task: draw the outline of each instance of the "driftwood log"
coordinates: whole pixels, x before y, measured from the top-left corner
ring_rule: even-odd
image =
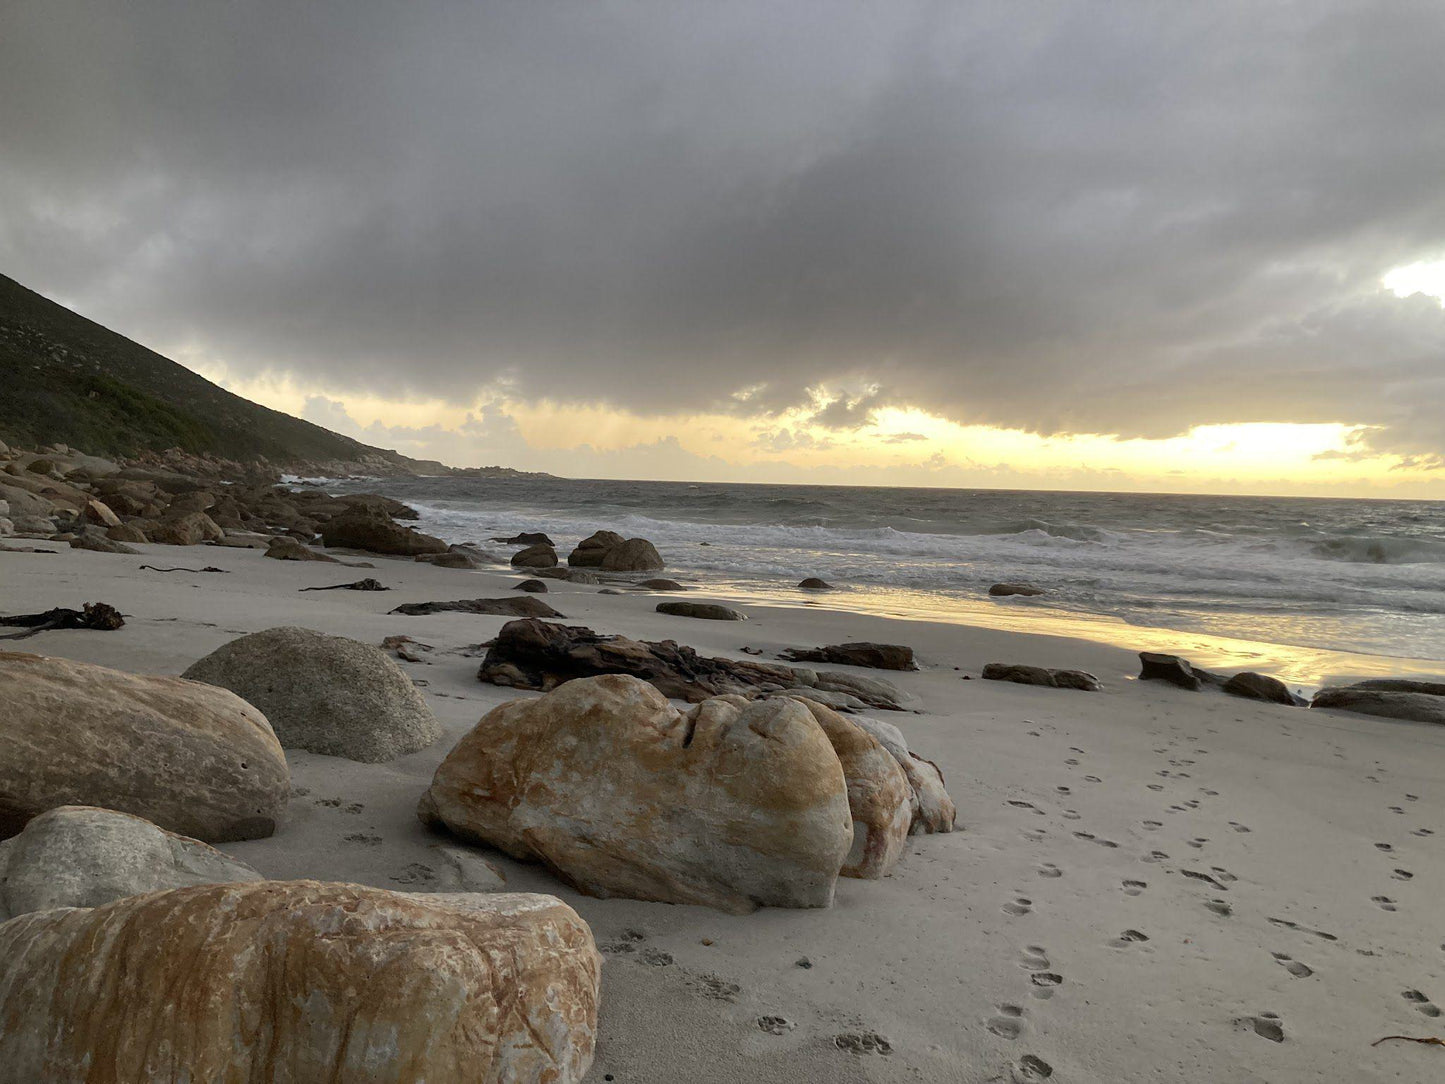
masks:
[[[694,649],[671,640],[649,642],[599,634],[588,628],[524,619],[506,623],[489,647],[478,674],[480,681],[510,687],[547,691],[571,679],[606,674],[628,674],[650,682],[666,696],[696,703],[721,694],[739,694],[749,698],[784,693],[816,700],[838,710],[855,711],[864,708],[901,710],[902,694],[886,681],[833,672],[820,672],[777,664],[701,656]]]
[[[342,589],[362,591],[385,591],[391,589],[373,578],[366,578],[349,583],[333,585],[306,587],[299,589],[299,591],[321,591]]]

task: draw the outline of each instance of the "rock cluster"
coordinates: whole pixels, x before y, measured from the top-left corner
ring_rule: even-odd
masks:
[[[705,905],[740,914],[759,906],[815,907],[830,905],[838,875],[882,878],[900,858],[918,815],[919,796],[897,756],[865,727],[814,702],[784,696],[754,702],[733,694],[709,698],[684,711],[675,707],[652,685],[629,675],[606,675],[569,682],[539,699],[513,701],[489,712],[444,760],[417,811],[422,822],[468,841],[488,843],[519,859],[541,861],[587,894]]]
[[[569,566],[599,568],[605,571],[630,572],[662,570],[665,564],[652,543],[642,538],[625,539],[615,532],[600,530],[578,544],[567,557]]]
[[[534,619],[522,619],[506,623],[489,646],[478,674],[480,681],[509,687],[547,691],[574,679],[607,674],[628,674],[650,682],[665,695],[695,703],[722,694],[737,694],[748,698],[784,694],[802,696],[838,710],[853,711],[868,708],[901,710],[903,697],[899,690],[883,680],[847,673],[699,655],[694,649],[670,640],[652,642],[599,634],[582,626],[567,626]]]
[[[1141,651],[1141,680],[1161,680],[1191,691],[1197,691],[1206,686],[1216,687],[1232,695],[1290,706],[1302,706],[1307,703],[1303,698],[1295,694],[1280,679],[1250,671],[1243,671],[1227,678],[1192,665],[1180,656]]]
[[[447,544],[394,521],[417,519],[417,513],[400,502],[374,494],[331,495],[312,489],[292,489],[256,477],[255,468],[175,454],[161,465],[124,465],[68,449],[41,454],[5,449],[0,458],[0,535],[15,534],[71,543],[74,548],[116,553],[134,552],[128,547],[146,542],[187,546],[200,544],[263,545],[275,538],[293,543],[267,555],[286,560],[328,559],[300,545],[323,537],[327,544],[378,553],[411,556],[448,553]]]

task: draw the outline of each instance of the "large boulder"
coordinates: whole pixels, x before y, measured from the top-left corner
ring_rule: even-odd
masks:
[[[419,554],[414,561],[421,563],[426,563],[445,568],[465,570],[475,570],[480,567],[479,563],[469,555],[462,551],[453,549],[442,553],[434,554]]]
[[[868,642],[852,642],[811,649],[788,649],[782,656],[789,661],[821,663],[836,665],[849,665],[898,671],[910,671],[918,669],[914,659],[914,652],[909,646]]]
[[[532,568],[551,568],[557,566],[558,562],[556,551],[551,545],[544,543],[538,543],[521,550],[512,556],[510,563],[513,567]]]
[[[603,571],[626,572],[635,572],[661,570],[665,568],[665,564],[655,547],[650,541],[640,538],[634,538],[625,540],[607,550],[599,566]]]
[[[1198,691],[1204,684],[1220,684],[1220,679],[1215,675],[1192,665],[1185,659],[1176,655],[1151,652],[1139,652],[1141,664],[1140,680],[1160,680],[1191,691]]]
[[[497,847],[518,859],[540,860],[586,894],[705,905],[740,914],[762,905],[809,907],[830,905],[838,873],[854,841],[847,789],[839,758],[806,706],[787,698],[749,703],[737,697],[718,697],[681,712],[651,685],[626,675],[572,681],[544,697],[507,703],[489,712],[443,761],[417,812],[424,823]]]
[[[0,839],[14,834],[33,816],[58,806],[79,804],[100,806],[141,816],[165,829],[215,843],[270,835],[290,793],[289,771],[279,742],[262,712],[227,690],[177,678],[136,675],[64,659],[0,651],[0,703],[3,707],[4,740],[0,742]]]
[[[1291,706],[1302,706],[1307,703],[1303,698],[1296,695],[1279,679],[1255,672],[1245,671],[1234,675],[1223,684],[1223,691],[1233,695]]]
[[[1336,709],[1381,717],[1445,725],[1445,692],[1438,693],[1431,690],[1440,687],[1440,683],[1406,681],[1402,679],[1377,679],[1348,686],[1323,688],[1315,695],[1310,707]]]
[[[232,690],[267,714],[282,746],[364,762],[383,762],[428,747],[441,737],[441,728],[422,695],[395,662],[374,646],[298,627],[278,627],[232,640],[188,668],[183,677]]]
[[[579,543],[569,555],[567,559],[569,567],[600,567],[607,552],[625,541],[621,535],[611,531],[599,530]]]
[[[987,593],[993,597],[1024,596],[1029,597],[1041,595],[1045,593],[1043,589],[1027,582],[1004,582],[992,584]]]
[[[1020,664],[988,663],[980,673],[983,679],[1082,691],[1099,691],[1102,685],[1093,674],[1080,670],[1056,669]]]
[[[667,615],[687,617],[696,619],[711,620],[742,621],[747,619],[743,613],[730,607],[715,603],[683,601],[659,603],[656,607],[656,612]]]
[[[396,523],[387,516],[360,508],[332,518],[321,527],[321,534],[326,545],[353,548],[375,553],[415,557],[420,554],[447,552],[448,544],[440,539],[422,533]]]
[[[551,896],[525,894],[410,895],[352,885],[298,881],[198,886],[121,899],[98,908],[36,912],[0,925],[0,1081],[257,1082],[285,1084],[479,1081],[574,1084],[586,1074],[594,1052],[601,962],[588,927],[570,908]]]
[[[0,922],[24,913],[60,907],[93,907],[127,896],[188,885],[262,880],[262,876],[249,866],[197,840],[166,831],[138,816],[90,806],[61,806],[34,817],[17,836],[0,843]]]
[[[273,536],[270,541],[264,556],[272,559],[292,561],[310,561],[332,563],[340,563],[335,558],[306,546],[297,539],[286,536]]]
[[[194,511],[166,519],[155,528],[147,532],[151,542],[163,544],[185,546],[197,545],[207,541],[222,541],[225,536],[224,530],[202,511]]]
[[[901,765],[865,728],[813,700],[799,700],[822,728],[839,759],[845,777],[854,839],[840,872],[849,877],[879,879],[889,872],[904,853],[913,818],[913,793]]]

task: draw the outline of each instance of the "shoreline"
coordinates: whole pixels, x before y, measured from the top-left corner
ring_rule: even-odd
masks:
[[[744,645],[765,651],[868,639],[913,645],[920,672],[854,671],[887,678],[912,697],[908,711],[873,713],[903,729],[911,748],[939,764],[960,814],[955,833],[913,838],[901,863],[882,881],[842,881],[829,910],[762,909],[750,915],[581,895],[539,867],[478,851],[505,874],[508,889],[559,896],[590,924],[605,957],[598,1057],[588,1079],[670,1084],[681,1074],[702,1084],[1029,1080],[1027,1066],[1047,1065],[1056,1080],[1426,1080],[1438,1067],[1438,1052],[1411,1044],[1369,1045],[1384,1034],[1428,1034],[1435,1026],[1403,989],[1445,1006],[1445,962],[1433,903],[1445,889],[1445,728],[1279,705],[1134,680],[1138,659],[1121,648],[1060,635],[855,613],[812,605],[745,604],[749,621],[698,621],[655,613],[660,595],[548,580],[546,599],[574,624],[651,640],[673,638],[706,654],[745,659]],[[416,805],[442,756],[492,706],[534,694],[478,683],[476,651],[508,618],[468,614],[390,615],[399,603],[508,595],[525,570],[462,571],[368,554],[374,570],[267,559],[257,550],[137,545],[138,555],[99,553],[40,543],[58,554],[0,553],[0,611],[13,612],[107,600],[129,616],[117,632],[51,631],[4,646],[140,672],[176,674],[237,635],[296,624],[374,644],[400,633],[432,646],[419,663],[402,662],[444,728],[441,742],[393,761],[371,765],[287,749],[294,791],[275,836],[220,847],[270,878],[347,881],[400,891],[436,890],[438,841],[417,822]],[[1092,670],[1105,686],[1094,694],[976,679],[991,660]],[[300,591],[363,576],[389,584],[388,593]],[[222,567],[226,573],[140,571],[139,564]],[[1277,1020],[1284,1040],[1266,1037]]]

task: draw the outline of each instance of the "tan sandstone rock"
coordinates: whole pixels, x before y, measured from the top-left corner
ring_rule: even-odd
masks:
[[[543,697],[504,704],[487,714],[444,760],[417,811],[422,820],[468,840],[487,842],[520,859],[540,860],[587,894],[707,905],[739,914],[761,905],[805,907],[831,905],[837,876],[854,838],[846,784],[838,756],[806,707],[787,698],[752,703],[735,696],[714,697],[682,713],[649,684],[631,676],[609,675],[571,681]]]
[[[811,700],[798,698],[824,731],[840,761],[846,783],[853,828],[853,844],[842,866],[841,875],[875,880],[884,876],[902,856],[913,820],[913,792],[901,765],[868,731],[828,707]]]
[[[100,806],[141,816],[170,831],[215,843],[270,835],[289,794],[289,771],[280,745],[264,714],[229,691],[179,678],[130,674],[81,662],[0,651],[0,703],[3,707],[4,740],[0,742],[0,839],[14,834],[33,816],[58,806],[79,804]]]
[[[522,894],[412,896],[359,886],[298,881],[192,887],[127,898],[93,909],[35,912],[0,925],[0,1084],[55,1082],[190,1084],[382,1084],[477,1081],[481,1084],[573,1084],[587,1073],[595,1043],[600,963],[588,926],[568,907],[551,896]]]

